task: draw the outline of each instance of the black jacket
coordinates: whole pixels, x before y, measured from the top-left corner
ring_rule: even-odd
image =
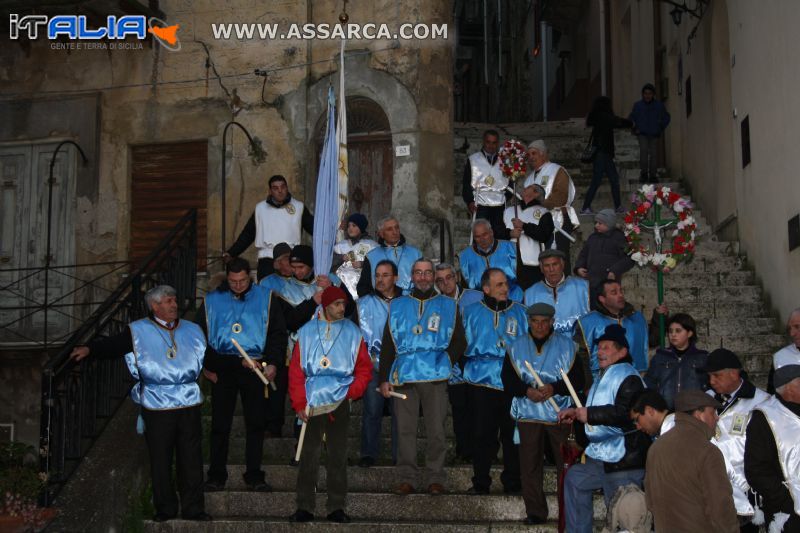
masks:
[[[576,275],[578,268],[587,268],[590,286],[594,289],[600,282],[608,277],[608,273],[613,272],[617,280],[621,280],[623,274],[631,269],[635,264],[626,253],[627,242],[623,232],[616,228],[611,228],[605,233],[593,232],[587,239],[577,258],[574,268]]]
[[[657,390],[664,398],[670,410],[674,410],[674,398],[681,390],[705,390],[708,376],[702,370],[706,364],[708,352],[704,350],[698,349],[693,342],[683,354],[679,354],[673,347],[665,348],[658,348],[650,363],[644,379],[648,388]]]
[[[604,463],[605,472],[613,472],[632,469],[644,468],[651,439],[641,431],[637,431],[630,417],[630,410],[636,395],[645,388],[639,376],[629,376],[621,384],[618,390],[613,404],[601,406],[592,406],[587,408],[587,416],[588,424],[618,427],[625,433],[625,455],[620,461],[613,463]],[[619,362],[630,362],[630,357]]]
[[[614,128],[629,128],[633,126],[632,122],[628,120],[610,113],[600,112],[590,112],[587,118],[587,126],[593,127],[592,134],[592,145],[605,152],[613,158],[615,154],[614,133]]]

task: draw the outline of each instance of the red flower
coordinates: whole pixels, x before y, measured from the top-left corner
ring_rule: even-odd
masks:
[[[674,192],[672,192],[669,194],[668,201],[671,205],[672,204],[676,202],[676,201],[680,199],[680,195]]]
[[[632,224],[634,220],[634,218],[632,214],[631,213],[627,213],[624,219],[625,223],[630,224]]]

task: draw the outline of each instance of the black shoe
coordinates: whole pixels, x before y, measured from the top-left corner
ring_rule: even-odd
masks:
[[[301,509],[297,509],[294,514],[289,517],[289,521],[298,523],[309,522],[314,520],[314,515],[308,511]]]
[[[247,489],[253,492],[272,492],[272,487],[267,483],[263,481],[252,483],[246,483]]]
[[[172,516],[160,513],[158,513],[153,516],[153,521],[158,523],[165,522],[167,521],[175,518],[175,516]]]
[[[209,479],[205,483],[203,487],[204,492],[218,492],[224,490],[225,482],[221,482]]]
[[[534,515],[528,515],[522,522],[526,525],[534,525],[543,524],[547,521],[546,518],[542,518],[538,516]]]
[[[375,465],[375,459],[371,457],[367,456],[363,456],[365,457],[361,457],[358,463],[358,466],[363,468],[367,468],[371,467]]]
[[[208,522],[213,520],[213,518],[208,514],[204,512],[202,512],[195,515],[187,517],[184,517],[185,520],[198,521]]]
[[[350,523],[351,519],[349,515],[347,515],[341,508],[327,515],[327,519],[330,521],[340,523]]]
[[[489,493],[489,488],[485,487],[480,487],[473,485],[467,492],[468,495],[488,495]]]

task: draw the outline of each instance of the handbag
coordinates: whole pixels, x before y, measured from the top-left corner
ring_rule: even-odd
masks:
[[[592,132],[586,146],[581,154],[580,159],[581,163],[589,163],[593,162],[599,147],[592,145],[593,133]]]

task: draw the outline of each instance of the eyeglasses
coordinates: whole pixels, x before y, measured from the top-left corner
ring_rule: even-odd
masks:
[[[442,283],[446,281],[451,281],[456,278],[454,274],[449,274],[444,276],[440,277],[435,280],[437,284]]]
[[[418,276],[433,277],[434,275],[434,271],[432,270],[414,270],[412,275]]]

